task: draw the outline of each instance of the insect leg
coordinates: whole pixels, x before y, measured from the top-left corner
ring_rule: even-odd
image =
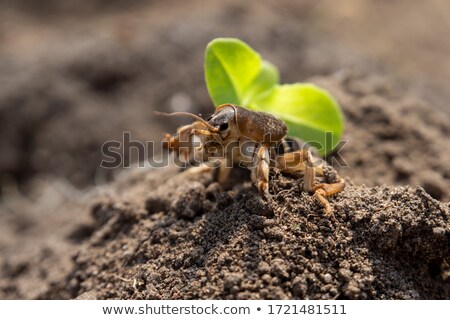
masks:
[[[320,159],[313,157],[308,150],[299,150],[281,155],[276,156],[275,167],[283,172],[290,173],[305,171],[307,164],[314,169],[314,173],[320,176],[323,176],[324,161]]]
[[[224,184],[228,181],[232,168],[232,167],[227,164],[227,161],[223,161],[218,169],[217,180],[220,184]]]
[[[265,146],[261,146],[257,151],[254,158],[254,165],[251,176],[258,190],[261,195],[265,196],[269,195],[269,187],[268,183],[269,177],[269,162],[270,164],[269,149]]]
[[[326,214],[328,215],[332,214],[332,209],[326,197],[337,193],[343,190],[345,186],[345,180],[339,177],[338,176],[339,182],[328,184],[324,183],[320,184],[315,184],[315,175],[323,176],[324,172],[323,168],[325,163],[322,159],[314,158],[308,150],[300,150],[297,151],[278,156],[277,155],[275,166],[277,168],[283,172],[287,172],[291,173],[295,172],[304,171],[304,177],[302,189],[307,192],[313,193],[316,198],[320,201],[324,208]]]
[[[314,186],[314,196],[321,202],[324,207],[325,211],[325,213],[329,215],[332,214],[332,210],[330,205],[328,201],[325,197],[333,195],[344,190],[345,186],[345,181],[344,179],[339,177],[340,181],[335,183],[329,184],[325,184],[325,183]]]
[[[217,134],[213,132],[207,130],[201,129],[192,129],[192,134],[199,135],[212,136],[216,136]]]
[[[176,135],[166,134],[165,138],[163,141],[163,147],[168,150],[172,152],[173,150],[177,155],[180,155],[182,161],[187,161],[192,148],[190,141],[191,131],[195,128],[196,123],[192,124],[186,125],[178,129]]]

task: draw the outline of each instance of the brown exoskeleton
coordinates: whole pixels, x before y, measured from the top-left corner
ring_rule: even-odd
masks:
[[[222,162],[219,168],[218,181],[223,184],[228,178],[232,166],[237,164],[251,169],[251,176],[260,194],[265,197],[269,195],[269,170],[274,169],[289,173],[304,172],[301,189],[314,195],[322,204],[326,213],[331,215],[332,209],[326,197],[337,193],[343,190],[346,182],[336,174],[336,182],[330,183],[316,183],[315,176],[323,176],[326,162],[312,155],[309,150],[305,149],[284,153],[279,151],[288,149],[285,138],[287,131],[285,123],[274,116],[264,112],[252,111],[232,104],[225,104],[218,107],[213,115],[207,120],[190,113],[177,112],[169,115],[188,115],[198,120],[193,123],[179,128],[174,136],[166,134],[165,147],[186,159],[195,150],[201,150],[203,160],[222,158]],[[195,148],[193,144],[195,136],[201,147]]]

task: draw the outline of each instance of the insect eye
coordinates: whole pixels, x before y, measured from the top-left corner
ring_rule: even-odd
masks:
[[[219,128],[221,131],[228,129],[228,125],[229,127],[228,123],[222,123]]]

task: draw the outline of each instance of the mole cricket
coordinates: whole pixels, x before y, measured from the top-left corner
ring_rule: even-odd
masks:
[[[268,113],[251,110],[231,104],[223,104],[216,108],[215,112],[207,121],[193,113],[177,112],[169,114],[156,112],[161,115],[184,115],[197,119],[191,124],[180,127],[175,135],[167,134],[164,141],[164,147],[187,160],[191,152],[199,152],[204,160],[222,158],[217,178],[219,183],[226,183],[232,167],[239,164],[251,170],[251,179],[255,184],[261,196],[265,197],[269,196],[269,170],[278,170],[282,173],[292,173],[303,172],[303,181],[300,185],[300,189],[313,195],[322,204],[326,215],[332,215],[332,209],[326,197],[336,194],[345,188],[345,180],[338,175],[325,161],[312,155],[309,149],[302,149],[292,151],[287,139],[287,127],[283,121]],[[315,182],[315,175],[324,176],[325,170],[332,170],[337,182],[329,183],[319,183]],[[195,143],[200,144],[196,148]]]

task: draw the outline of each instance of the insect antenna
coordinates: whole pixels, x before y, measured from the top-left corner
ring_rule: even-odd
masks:
[[[179,112],[167,113],[156,111],[154,111],[155,116],[156,115],[163,116],[188,116],[194,118],[199,121],[206,125],[209,130],[213,132],[217,132],[220,130],[219,129],[214,127],[211,125],[205,120],[199,116],[196,115],[191,113],[185,112]]]

